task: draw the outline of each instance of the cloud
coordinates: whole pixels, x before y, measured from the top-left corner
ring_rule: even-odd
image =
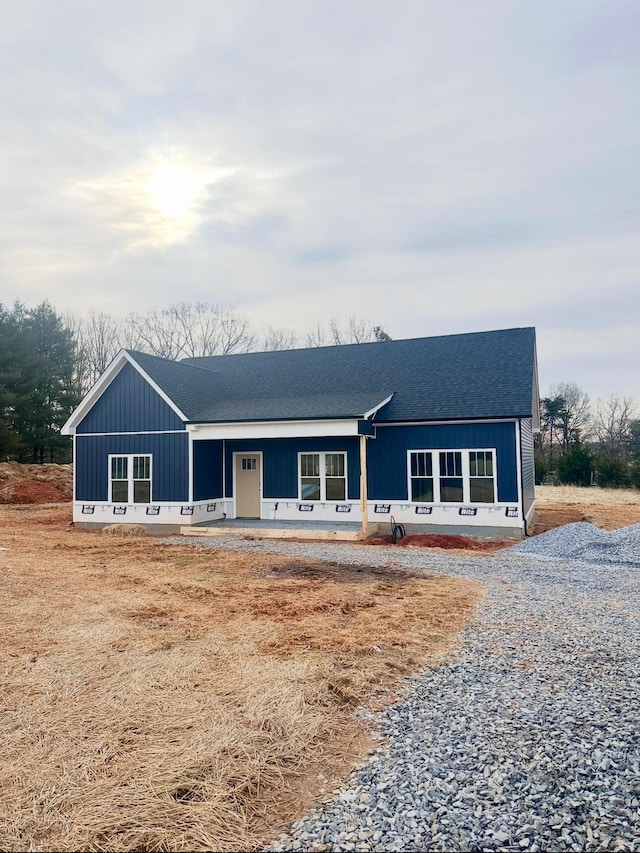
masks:
[[[637,303],[640,215],[640,116],[637,109],[640,71],[636,4],[613,0],[525,5],[493,0],[481,4],[405,2],[396,8],[385,2],[190,2],[77,2],[8,4],[3,19],[0,58],[0,254],[3,301],[49,299],[63,310],[108,310],[118,313],[184,299],[230,302],[261,324],[299,328],[334,315],[367,315],[399,337],[535,324],[539,330],[542,381],[629,382],[628,393],[640,395],[628,342],[640,327]],[[161,164],[186,170],[185,184],[170,197],[152,186]]]

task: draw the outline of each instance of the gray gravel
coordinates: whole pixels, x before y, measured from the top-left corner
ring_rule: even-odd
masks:
[[[270,850],[431,850],[580,851],[640,849],[640,778],[639,675],[640,573],[637,569],[640,524],[605,538],[590,525],[580,523],[547,533],[490,557],[458,557],[438,552],[385,547],[230,539],[198,539],[196,546],[268,552],[355,564],[406,567],[468,577],[484,582],[487,594],[474,625],[464,633],[464,651],[452,664],[426,669],[412,681],[404,700],[377,716],[362,712],[379,731],[381,746],[317,810],[295,824]],[[564,556],[568,552],[593,560],[595,554],[605,555],[599,565]]]
[[[524,541],[514,547],[517,551],[542,557],[571,558],[598,564],[607,564],[628,565],[640,569],[640,523],[614,531],[606,531],[586,522],[577,522],[553,529]]]

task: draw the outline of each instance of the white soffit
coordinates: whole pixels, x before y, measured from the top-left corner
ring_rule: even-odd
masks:
[[[214,424],[187,424],[187,429],[194,440],[235,439],[290,438],[340,436],[358,436],[358,419],[345,419],[343,420],[252,422]]]

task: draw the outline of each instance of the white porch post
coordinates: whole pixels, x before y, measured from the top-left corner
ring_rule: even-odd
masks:
[[[367,449],[366,436],[361,434],[360,439],[360,503],[362,522],[362,538],[367,539],[368,525],[367,494]]]

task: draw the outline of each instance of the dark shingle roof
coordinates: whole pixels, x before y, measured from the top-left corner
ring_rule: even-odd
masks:
[[[448,420],[531,416],[535,370],[535,330],[531,327],[504,330],[385,342],[187,359],[177,363],[140,353],[131,353],[136,361],[176,404],[191,422],[361,417],[393,393],[393,399],[376,414],[376,421]]]

